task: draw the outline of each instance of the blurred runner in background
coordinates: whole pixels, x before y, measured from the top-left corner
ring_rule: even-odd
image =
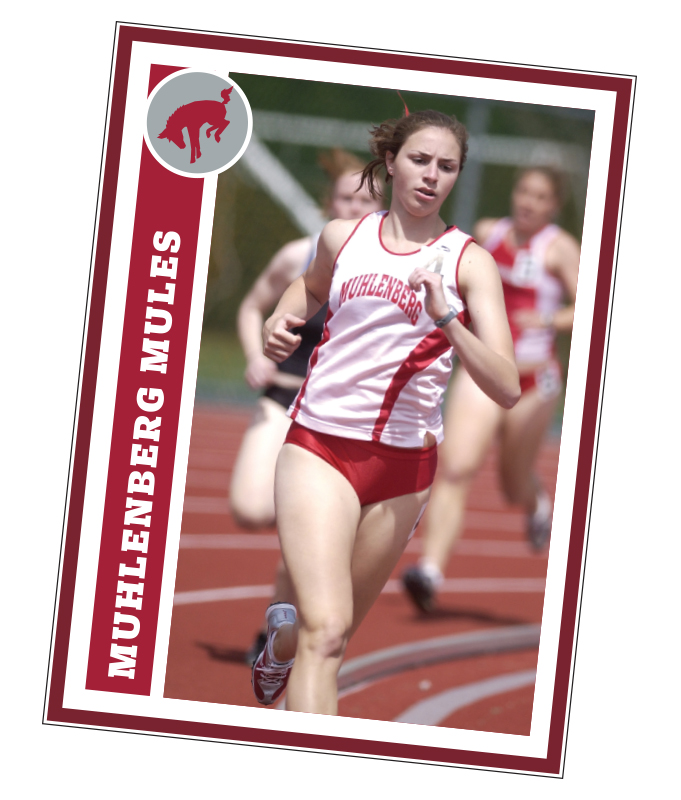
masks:
[[[230,489],[230,503],[233,516],[240,526],[250,528],[259,528],[275,525],[274,482],[275,463],[290,424],[286,413],[304,380],[310,356],[321,338],[327,307],[327,303],[304,325],[294,331],[302,336],[301,346],[279,365],[263,355],[262,334],[264,316],[273,309],[289,285],[305,271],[315,256],[318,236],[307,236],[288,243],[277,252],[240,305],[237,320],[238,333],[247,361],[245,380],[252,389],[262,389],[252,420],[245,434],[234,467]],[[381,208],[381,201],[372,197],[367,188],[359,186],[362,171],[365,165],[357,156],[340,149],[334,149],[320,157],[320,162],[331,182],[324,208],[329,219],[354,219]],[[293,602],[292,589],[281,560],[276,573],[274,599]],[[265,627],[257,635],[247,655],[246,661],[251,665],[265,644]]]
[[[562,373],[554,351],[556,332],[568,332],[572,329],[580,252],[576,239],[553,223],[564,201],[564,180],[560,173],[549,167],[530,167],[519,174],[511,196],[511,217],[478,221],[473,236],[496,260],[501,277],[522,389],[521,399],[511,410],[504,410],[481,391],[462,366],[458,368],[448,395],[445,417],[445,439],[439,450],[440,462],[429,505],[419,563],[407,569],[402,576],[404,587],[421,611],[431,612],[452,549],[461,534],[468,489],[496,437],[499,444],[499,471],[501,486],[509,502],[522,507],[527,513],[526,535],[535,551],[547,544],[551,529],[553,506],[533,469],[541,444],[550,426],[562,388]]]

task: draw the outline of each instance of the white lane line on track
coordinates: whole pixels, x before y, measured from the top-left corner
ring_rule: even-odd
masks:
[[[277,534],[267,534],[263,533],[255,534],[242,533],[234,534],[187,534],[183,533],[180,538],[179,549],[242,549],[246,550],[253,549],[279,550],[280,546]]]
[[[528,670],[514,673],[510,673],[474,683],[450,689],[428,698],[413,705],[397,717],[393,721],[425,725],[438,725],[449,716],[462,708],[473,704],[483,699],[534,684],[536,676],[536,670]]]
[[[226,515],[230,513],[230,507],[229,502],[226,498],[205,496],[207,497],[197,496],[185,496],[184,501],[184,513]]]
[[[454,578],[445,580],[439,589],[439,593],[542,593],[545,588],[545,580],[541,578]],[[274,590],[274,585],[251,585],[176,592],[174,596],[174,605],[185,605],[210,602],[230,601],[257,598],[270,598]],[[388,581],[382,593],[398,594],[404,591],[400,581],[395,579]]]
[[[180,549],[212,549],[279,550],[279,542],[277,534],[258,533],[254,534],[244,533],[235,534],[182,534],[180,540]],[[537,554],[530,548],[529,544],[523,541],[483,540],[463,539],[458,542],[454,551],[455,556],[463,555],[497,557],[528,558],[535,559],[548,557],[548,551]],[[421,552],[421,539],[417,537],[411,540],[405,552]]]
[[[173,601],[174,605],[184,605],[209,602],[224,601],[258,598],[270,598],[274,590],[274,585],[253,585],[251,586],[243,586],[198,590],[192,591],[176,592]]]
[[[543,592],[545,588],[545,578],[457,578],[445,579],[438,588],[439,593],[527,593]],[[392,579],[384,586],[383,593],[401,593],[405,591],[400,580]]]

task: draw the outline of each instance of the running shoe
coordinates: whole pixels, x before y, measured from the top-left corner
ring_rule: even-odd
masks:
[[[286,603],[274,603],[269,606],[266,616],[268,625],[266,643],[263,649],[254,662],[252,669],[252,684],[254,693],[258,702],[264,705],[271,705],[280,697],[286,686],[295,659],[285,662],[278,662],[274,657],[272,650],[273,641],[277,631],[284,624],[294,623],[296,619],[296,610],[293,605]]]
[[[260,630],[257,634],[245,656],[245,663],[250,667],[252,667],[257,658],[266,645],[267,639],[267,633]]]
[[[541,550],[547,543],[550,537],[552,524],[553,508],[551,501],[545,492],[541,491],[537,498],[537,506],[533,514],[529,514],[527,518],[527,527],[526,532],[528,540],[535,551]]]
[[[406,591],[416,606],[423,612],[428,613],[432,611],[434,607],[436,590],[434,583],[430,577],[417,565],[413,565],[405,570],[402,575],[402,582]]]

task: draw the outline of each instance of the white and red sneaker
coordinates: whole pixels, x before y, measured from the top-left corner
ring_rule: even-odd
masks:
[[[281,663],[275,660],[272,650],[272,644],[277,631],[284,624],[293,624],[296,620],[296,610],[293,605],[286,603],[273,603],[268,608],[266,616],[268,626],[266,645],[253,664],[252,673],[252,684],[254,693],[258,702],[264,705],[270,705],[278,699],[285,689],[294,660]]]

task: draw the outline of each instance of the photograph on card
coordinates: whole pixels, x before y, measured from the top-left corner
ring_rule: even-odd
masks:
[[[530,736],[548,560],[594,119],[590,110],[233,72],[229,74],[252,108],[253,132],[239,160],[218,175],[218,180],[163,697],[209,703],[335,713],[341,716]],[[510,404],[468,371],[428,312],[424,289],[409,282],[414,268],[440,275],[455,322],[490,343],[485,315],[475,307],[465,314],[471,264],[493,262],[518,374],[519,394]],[[284,324],[290,353],[263,353],[263,326],[277,309],[305,309],[304,317]],[[409,224],[428,217],[435,201],[444,230],[412,247]],[[211,143],[204,122],[196,142],[206,152]],[[323,269],[331,280],[325,296],[314,297],[324,284]],[[399,219],[400,240],[389,222]]]

